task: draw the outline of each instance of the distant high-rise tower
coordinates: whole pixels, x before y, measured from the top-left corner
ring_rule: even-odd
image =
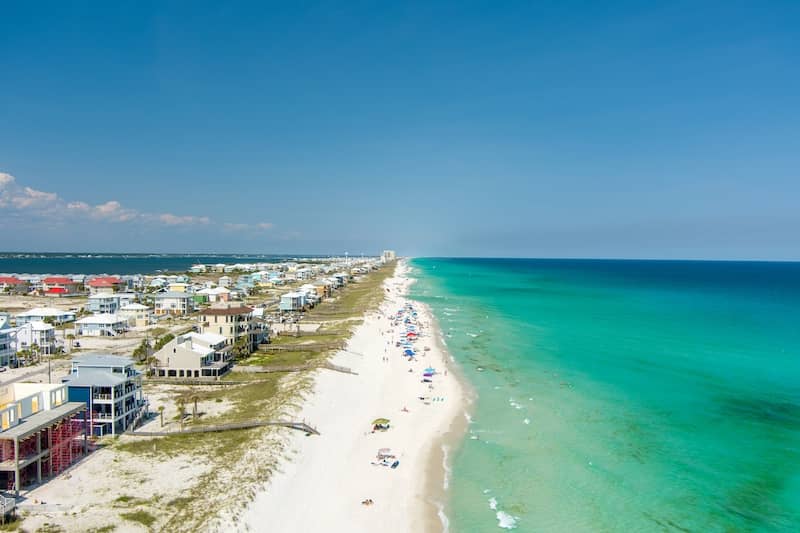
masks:
[[[393,250],[384,250],[382,253],[382,258],[383,262],[387,262],[394,261],[396,258],[396,252]]]

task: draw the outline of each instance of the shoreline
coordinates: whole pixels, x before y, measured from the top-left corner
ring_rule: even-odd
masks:
[[[352,532],[374,530],[376,520],[380,520],[384,531],[441,531],[446,528],[443,510],[447,504],[445,450],[454,451],[466,432],[467,422],[464,413],[472,401],[460,371],[441,340],[442,332],[429,307],[409,298],[408,289],[414,280],[409,277],[410,268],[406,262],[399,262],[393,275],[383,283],[387,291],[379,309],[367,312],[344,349],[330,359],[333,363],[352,368],[359,375],[349,375],[318,370],[313,375],[313,392],[305,398],[296,415],[320,429],[321,436],[287,435],[284,455],[277,469],[235,521],[237,531],[260,531],[268,521],[271,529],[284,531],[319,530]],[[415,307],[421,334],[415,346],[418,352],[415,362],[405,361],[394,341],[399,335],[387,317],[409,303]],[[400,463],[395,470],[376,465],[374,456],[378,448],[390,448]],[[369,432],[370,420],[380,417],[391,418],[391,428],[385,432]],[[431,384],[422,384],[421,372],[427,365],[437,369]],[[366,507],[360,503],[368,499],[375,502]]]
[[[436,333],[434,342],[445,357],[445,365],[458,384],[461,390],[461,409],[452,420],[448,431],[431,443],[426,474],[426,486],[425,491],[428,496],[432,514],[428,521],[438,527],[430,527],[427,531],[436,531],[449,532],[450,518],[448,514],[449,496],[449,487],[452,474],[452,463],[454,455],[463,443],[468,430],[470,411],[477,396],[476,392],[466,378],[461,368],[450,353],[444,340],[444,333],[430,307],[426,304],[416,301],[419,306],[425,309],[432,323],[432,330]]]

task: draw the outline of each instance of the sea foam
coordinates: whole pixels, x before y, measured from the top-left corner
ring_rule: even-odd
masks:
[[[503,511],[497,511],[496,515],[498,522],[498,527],[505,529],[515,529],[517,526],[517,518]]]

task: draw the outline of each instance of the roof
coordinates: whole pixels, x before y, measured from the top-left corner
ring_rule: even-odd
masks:
[[[191,299],[192,295],[184,292],[168,291],[169,292],[160,293],[155,295],[155,299],[178,298],[187,298]]]
[[[122,283],[120,279],[111,277],[104,277],[100,278],[95,278],[89,281],[88,285],[92,287],[112,287],[121,283]]]
[[[244,314],[252,312],[253,308],[248,307],[244,306],[236,306],[238,307],[210,308],[201,311],[201,315],[231,315]]]
[[[39,412],[21,420],[19,424],[10,428],[6,431],[0,432],[0,440],[17,438],[22,439],[71,415],[86,409],[86,404],[82,402],[67,402],[57,407]]]
[[[0,276],[0,283],[7,284],[24,284],[25,282],[15,277],[11,276]]]
[[[88,367],[81,370],[78,375],[71,374],[63,378],[63,382],[69,387],[111,387],[122,384],[126,381],[126,377],[121,374],[115,374],[106,369]]]
[[[228,339],[224,336],[212,333],[202,333],[190,332],[184,336],[196,339],[209,345],[215,345],[225,341]]]
[[[68,315],[75,315],[75,313],[70,311],[63,311],[55,308],[45,307],[37,307],[21,313],[20,313],[15,316],[29,317],[27,316],[35,316],[52,317]]]
[[[123,366],[132,365],[134,362],[132,358],[121,356],[98,354],[87,354],[85,355],[73,358],[73,367],[76,363],[80,366]]]
[[[149,307],[145,305],[137,303],[130,303],[120,307],[120,310],[126,311],[141,310],[145,310],[149,309]]]
[[[43,279],[43,282],[47,284],[59,284],[57,283],[66,284],[72,284],[77,283],[69,277],[59,276],[53,276],[49,277]]]
[[[100,314],[92,315],[80,319],[76,321],[79,324],[114,324],[122,322],[127,322],[127,318],[114,314],[102,313]]]
[[[33,331],[44,331],[56,329],[53,326],[42,321],[32,321],[17,327],[19,328],[25,328],[29,327]]]
[[[116,299],[119,297],[118,296],[114,294],[104,293],[96,293],[98,294],[93,294],[88,296],[88,299]]]

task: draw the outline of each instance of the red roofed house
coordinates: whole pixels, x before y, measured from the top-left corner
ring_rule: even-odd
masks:
[[[0,276],[0,292],[13,293],[24,293],[28,292],[29,287],[28,283],[13,276]]]
[[[73,294],[78,292],[79,283],[68,277],[62,276],[53,276],[42,279],[42,292],[49,295]]]
[[[91,294],[108,293],[112,293],[118,290],[122,284],[122,280],[116,277],[103,276],[94,278],[87,283]]]

